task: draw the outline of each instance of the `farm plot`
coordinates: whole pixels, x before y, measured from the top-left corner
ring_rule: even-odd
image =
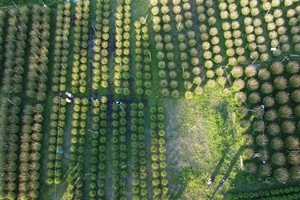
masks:
[[[125,0],[81,0],[74,2],[63,2],[39,5],[21,6],[17,4],[11,7],[1,1],[0,15],[0,167],[0,199],[212,199],[253,197],[266,198],[283,196],[284,193],[297,198],[299,188],[278,189],[284,184],[293,186],[299,183],[300,157],[299,153],[300,81],[299,15],[300,7],[298,1],[288,0],[279,1],[233,0],[149,0],[137,1]],[[255,187],[250,190],[248,184]],[[266,189],[275,189],[268,193]]]

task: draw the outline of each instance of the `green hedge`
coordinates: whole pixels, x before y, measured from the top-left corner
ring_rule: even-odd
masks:
[[[231,200],[249,200],[253,199],[258,200],[299,200],[300,198],[300,186],[293,186],[295,187],[290,187],[275,189],[265,191],[261,191],[244,193],[232,193],[228,194],[228,199]]]

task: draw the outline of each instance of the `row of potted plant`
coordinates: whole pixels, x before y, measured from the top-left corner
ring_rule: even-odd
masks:
[[[0,10],[0,20],[1,18],[0,27],[0,46],[1,44],[0,53],[1,53],[0,57],[0,61],[2,64],[3,59],[2,55],[3,49],[2,45],[4,42],[4,37],[3,39],[4,33],[5,21],[6,17],[6,13],[2,10]],[[0,66],[0,70],[2,67],[3,66]]]
[[[196,33],[193,31],[189,31],[184,34],[179,34],[178,37],[180,54],[181,66],[182,70],[183,85],[186,92],[185,93],[186,98],[190,99],[193,95],[193,89],[196,93],[200,92],[198,91],[201,86],[202,80],[200,76],[201,71],[202,71],[200,67],[200,58],[199,60],[200,55],[198,50],[196,47]],[[170,84],[171,88],[172,86],[172,81]]]
[[[149,45],[149,40],[148,27],[145,18],[142,18],[134,23],[136,35],[136,39],[135,46],[136,46],[135,53],[135,90],[137,94],[142,95],[142,94],[151,95],[151,88],[152,84],[151,80],[152,76],[151,71],[151,59],[152,59],[150,50]]]
[[[203,2],[205,1],[196,1],[197,7],[198,20],[201,24],[199,27],[200,38],[202,41],[201,48],[203,51],[205,75],[205,78],[208,78],[207,84],[215,84],[214,79],[219,84],[223,86],[227,84],[226,76],[226,72],[225,63],[229,60],[226,56],[222,56],[226,53],[225,48],[230,48],[234,47],[234,40],[227,40],[223,49],[224,44],[220,43],[221,37],[223,38],[223,32],[215,25],[217,12],[214,10],[218,8],[212,1]],[[226,2],[220,2],[219,6],[219,10],[224,11],[227,15],[221,14],[225,21],[227,21],[222,24],[226,24],[227,31],[229,31],[231,23],[227,22],[231,19],[228,15],[227,7],[224,8],[226,9],[220,8],[220,5]],[[196,92],[201,93],[202,89],[198,86]],[[231,31],[227,34],[231,37]],[[236,59],[231,60],[235,62],[236,62]]]
[[[161,92],[163,96],[171,96],[175,98],[179,97],[178,85],[177,83],[178,73],[176,68],[174,51],[175,51],[173,42],[175,42],[171,34],[172,27],[171,23],[170,10],[170,5],[168,5],[168,1],[150,1],[152,7],[151,10],[153,17],[152,19],[153,25],[152,27],[155,33],[156,50],[157,50],[156,56],[158,63],[159,73],[160,80]],[[169,82],[174,81],[173,87],[168,88]]]
[[[71,22],[70,13],[71,6],[70,2],[65,4],[57,4],[56,23],[55,37],[54,54],[53,74],[52,77],[52,91],[56,93],[61,92],[65,92],[67,87],[67,83],[68,63],[69,50],[70,42],[69,44],[70,26]]]
[[[108,106],[106,97],[103,97],[100,99],[93,100],[92,119],[92,130],[89,130],[89,134],[93,135],[92,136],[91,149],[90,171],[91,175],[90,174],[91,180],[89,184],[89,199],[105,199],[105,175],[107,167],[106,162],[107,159],[106,148],[108,133],[107,134],[108,128]]]
[[[82,198],[83,194],[84,170],[83,171],[84,164],[85,144],[86,140],[88,117],[88,108],[89,100],[86,98],[74,98],[74,102],[72,117],[72,127],[70,131],[71,135],[70,142],[70,149],[69,147],[70,152],[69,156],[70,162],[70,166],[72,170],[68,175],[68,182],[69,180],[67,191],[70,198]]]
[[[237,20],[239,16],[237,9],[237,5],[236,5],[235,1],[222,1],[218,6],[220,12],[219,13],[221,19],[223,20],[227,20],[229,19],[233,21]]]
[[[67,104],[66,100],[60,97],[54,97],[53,102],[52,111],[50,117],[50,123],[51,129],[49,133],[49,142],[48,151],[47,158],[48,156],[47,171],[47,184],[51,185],[52,184],[59,184],[61,183],[62,171],[62,160],[64,153],[63,145],[64,141],[65,130],[66,120],[66,104]]]
[[[285,54],[290,52],[291,48],[289,44],[289,37],[286,35],[287,33],[286,23],[284,17],[284,11],[278,8],[274,10],[271,10],[266,14],[264,18],[266,23],[267,23],[268,36],[271,42],[271,48],[274,48],[273,55],[277,57],[281,55],[283,53]]]
[[[151,159],[152,177],[153,197],[161,199],[168,199],[168,184],[166,166],[166,158],[165,151],[166,153],[165,143],[164,120],[164,111],[162,107],[154,106],[150,108],[150,125],[151,131],[150,129],[151,143]]]
[[[117,5],[115,17],[117,18],[115,23],[116,29],[115,43],[116,49],[115,63],[114,70],[114,91],[116,95],[120,95],[129,96],[130,92],[129,85],[130,74],[129,72],[130,66],[129,68],[130,56],[129,58],[130,50],[130,33],[131,11],[131,0],[126,0]]]
[[[252,2],[240,2],[241,6],[243,7],[242,10],[242,15],[246,16],[245,17],[244,20],[244,24],[246,36],[246,39],[248,43],[248,50],[250,51],[250,55],[249,55],[251,60],[256,60],[265,61],[269,60],[270,54],[270,49],[268,49],[266,43],[267,41],[265,35],[264,37],[264,32],[265,32],[264,28],[262,25],[262,20],[259,15],[260,12],[259,9],[258,1],[254,1]]]
[[[74,37],[73,58],[72,75],[71,90],[74,94],[78,93],[85,94],[87,87],[87,72],[89,64],[87,56],[89,47],[88,38],[89,40],[89,19],[90,1],[83,1],[81,0],[76,3],[75,12],[76,10],[75,18]]]
[[[239,16],[239,14],[237,10],[237,6],[235,2],[231,1],[232,2],[223,2],[220,4],[218,6],[220,13],[220,18],[224,20],[223,24],[222,22],[223,38],[225,39],[226,55],[228,60],[228,64],[232,66],[234,66],[238,64],[242,64],[246,62],[246,60],[242,36],[242,31],[238,30],[240,29],[240,24],[238,20]]]
[[[112,146],[113,152],[112,156],[113,170],[113,178],[114,182],[113,187],[113,194],[115,199],[126,199],[126,194],[127,190],[126,183],[126,179],[128,175],[128,158],[127,151],[128,153],[128,148],[126,144],[126,133],[128,132],[127,127],[127,107],[123,102],[121,105],[115,104],[113,105],[112,122],[113,131],[112,142]]]
[[[172,1],[173,5],[172,11],[175,16],[176,28],[179,33],[177,37],[179,43],[178,45],[180,53],[180,63],[182,71],[183,85],[185,90],[185,94],[186,98],[192,98],[194,89],[197,94],[201,83],[200,73],[201,71],[199,66],[200,62],[199,58],[200,56],[199,52],[197,48],[196,34],[194,31],[190,30],[193,25],[191,7],[190,3],[187,1],[176,0]],[[178,81],[172,80],[170,83],[170,87],[174,87],[174,85],[178,85]]]
[[[138,199],[146,199],[148,194],[147,187],[147,176],[146,155],[145,132],[144,111],[144,107],[143,103],[132,103],[130,107],[131,125],[130,123],[131,137],[131,148],[133,167],[133,172],[132,170],[133,178],[132,182],[133,188],[133,199],[137,200]]]
[[[247,199],[270,200],[274,199],[274,197],[277,199],[285,199],[296,200],[300,198],[300,188],[297,186],[292,186],[288,187],[282,187],[275,189],[269,190],[265,190],[253,192],[235,193],[229,193],[228,196],[229,200]],[[290,0],[288,0],[284,2],[288,2]]]
[[[219,64],[224,61],[224,57],[223,59],[221,55],[222,50],[220,46],[220,41],[218,29],[213,25],[216,23],[210,23],[208,17],[212,17],[215,14],[214,5],[210,3],[199,2],[197,5],[198,20],[201,24],[199,27],[200,37],[203,42],[201,47],[204,51],[203,55],[206,60],[204,64],[205,68],[209,69],[213,69],[214,63]],[[211,56],[214,55],[213,57]]]
[[[286,13],[285,15],[289,21],[288,22],[289,27],[291,27],[289,31],[292,36],[292,38],[290,38],[293,44],[294,52],[295,53],[299,53],[300,51],[300,39],[299,28],[298,24],[299,24],[300,7],[299,5],[294,8],[289,8]]]
[[[92,86],[93,90],[97,90],[99,88],[107,89],[108,87],[108,80],[109,76],[108,69],[108,48],[109,32],[110,28],[109,28],[110,6],[110,0],[106,0],[108,1],[97,1],[96,4],[96,23],[93,29],[94,29],[95,36],[94,43],[93,52],[94,50],[94,56],[92,64],[93,64],[93,69]]]

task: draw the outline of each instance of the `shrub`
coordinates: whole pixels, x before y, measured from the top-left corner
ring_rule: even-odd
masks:
[[[270,60],[269,59],[269,54],[267,53],[262,53],[260,56],[260,60],[263,62]]]
[[[250,174],[255,174],[257,171],[257,167],[255,163],[249,162],[251,163],[246,163],[245,166],[245,171]]]
[[[249,134],[245,134],[243,138],[244,138],[245,142],[245,145],[249,146],[253,145],[254,141],[253,136]]]
[[[214,45],[216,45],[220,43],[220,39],[219,38],[215,36],[215,38],[214,36],[211,40],[211,43]]]
[[[259,134],[256,138],[256,143],[257,145],[262,147],[266,146],[269,142],[269,141],[268,137],[264,134]]]
[[[206,51],[207,50],[209,50],[211,46],[209,42],[203,42],[202,45],[202,49]]]
[[[300,89],[296,89],[298,90],[294,90],[291,95],[291,98],[294,102],[299,103],[300,101]]]
[[[253,51],[250,53],[250,57],[253,61],[254,60],[258,58],[259,58],[259,53],[257,51]]]
[[[295,116],[300,117],[300,105],[297,105],[294,110]]]
[[[237,79],[238,78],[242,77],[244,73],[243,70],[243,68],[239,66],[235,66],[231,71],[231,75],[235,78]]]
[[[287,157],[287,160],[289,164],[294,165],[299,165],[300,163],[300,153],[298,152],[290,152]]]
[[[261,87],[262,88],[260,88],[262,93],[265,94],[271,94],[272,93],[274,89],[271,83],[267,82],[264,82]]]
[[[278,124],[274,123],[271,123],[267,126],[267,130],[269,134],[274,135],[278,135],[279,134],[281,130],[280,131],[280,127]]]
[[[254,151],[253,148],[249,148],[249,147],[245,149],[244,152],[245,155],[247,159],[252,159],[254,155]]]
[[[218,77],[217,80],[217,82],[219,85],[224,87],[226,85],[227,79],[224,77]]]
[[[178,87],[178,82],[174,80],[173,79],[170,83],[170,87],[174,89]]]
[[[280,104],[287,104],[289,101],[289,94],[285,91],[281,91],[277,92],[277,93],[275,97],[276,102]]]
[[[276,179],[281,182],[285,183],[289,178],[289,174],[287,169],[285,168],[279,168],[274,171],[274,175],[275,179]]]
[[[287,134],[291,134],[295,132],[296,128],[296,127],[294,122],[289,120],[286,120],[282,122],[281,127],[282,132]]]
[[[226,52],[227,56],[232,57],[235,55],[235,50],[232,48],[230,48],[226,50]]]
[[[237,91],[241,90],[245,87],[245,83],[244,80],[240,79],[237,79],[233,82],[232,87],[235,91]]]
[[[165,96],[169,96],[170,93],[168,89],[164,88],[161,90],[162,95]]]
[[[294,108],[294,112],[295,116],[300,117],[300,105],[298,105]]]
[[[275,121],[276,120],[278,116],[277,112],[273,109],[271,109],[267,111],[266,112],[264,116],[266,120],[271,121]]]
[[[171,96],[174,98],[178,98],[179,96],[180,95],[178,90],[174,90],[171,92]]]
[[[270,77],[270,73],[268,69],[267,68],[263,68],[258,71],[258,76],[260,80],[268,80]]]
[[[182,75],[183,79],[185,79],[185,80],[190,78],[190,73],[187,71],[185,71],[185,73],[184,71]]]
[[[218,64],[222,62],[223,61],[223,57],[222,56],[218,54],[219,55],[217,55],[213,58],[214,62]]]
[[[204,63],[205,68],[210,69],[212,68],[214,64],[213,63],[211,60],[209,60],[205,61],[205,65]]]
[[[240,106],[237,111],[237,113],[241,116],[246,116],[249,112],[248,108],[245,106]]]
[[[282,90],[286,88],[287,86],[287,82],[286,78],[285,78],[282,76],[276,76],[278,77],[274,78],[273,83],[274,88],[278,90]]]
[[[169,73],[169,77],[172,79],[175,79],[177,76],[177,72],[173,70],[174,71],[170,71]]]
[[[193,86],[191,82],[187,81],[184,81],[184,87],[186,90],[190,90],[192,87]]]
[[[284,118],[289,118],[291,117],[293,113],[292,108],[288,107],[290,106],[284,105],[282,107],[281,105],[278,109],[278,113],[279,117]]]
[[[272,163],[278,166],[282,166],[285,165],[286,161],[286,158],[284,154],[280,152],[276,152],[278,153],[274,153],[271,158]]]
[[[265,148],[261,148],[263,149],[259,149],[258,152],[259,154],[260,152],[260,157],[258,159],[262,161],[265,161],[269,159],[269,153],[266,149],[265,151]]]
[[[282,52],[285,52],[283,53],[288,52],[290,51],[290,45],[288,44],[283,44],[281,47]]]
[[[300,76],[298,75],[292,75],[294,76],[290,77],[289,81],[289,85],[294,88],[299,88],[300,86]]]
[[[282,63],[276,61],[276,62],[273,63],[270,67],[270,72],[274,75],[279,75],[283,73],[284,69],[283,65],[282,64]]]
[[[285,147],[289,149],[290,150],[297,150],[299,147],[299,138],[295,136],[290,136],[286,138],[285,141]]]
[[[272,168],[270,164],[262,164],[262,166],[261,164],[259,168],[258,172],[259,170],[259,175],[264,177],[266,176],[270,176],[272,172]]]
[[[248,129],[250,125],[250,124],[249,120],[245,119],[243,120],[241,120],[240,125],[242,128]]]
[[[300,42],[300,35],[294,35],[292,39],[293,42],[297,44],[298,43]]]
[[[295,166],[291,168],[290,171],[290,177],[294,179],[299,179],[300,177],[300,167],[299,166]]]
[[[245,102],[247,98],[246,94],[243,92],[238,92],[237,94],[236,92],[235,99],[238,101]]]
[[[300,44],[298,43],[297,43],[294,48],[295,50],[295,52],[300,52]]]
[[[209,25],[214,25],[216,22],[217,21],[215,17],[211,16],[213,17],[209,17],[208,22]]]
[[[150,0],[151,7],[152,6],[156,6],[158,4],[158,0]]]
[[[263,102],[264,105],[268,108],[272,107],[275,103],[275,101],[273,97],[271,96],[267,96],[265,97],[264,97],[262,102]]]
[[[286,67],[286,71],[291,74],[294,74],[299,73],[300,69],[299,63],[295,61],[292,61],[288,62],[288,63]]]
[[[279,137],[275,137],[271,140],[270,144],[271,148],[275,150],[279,150],[283,148],[284,144],[281,138]]]
[[[259,82],[254,78],[249,78],[251,79],[247,80],[247,88],[252,91],[258,89],[259,85]]]
[[[263,120],[257,120],[253,123],[253,127],[252,125],[254,131],[259,132],[263,132],[265,128],[265,122],[264,124]]]

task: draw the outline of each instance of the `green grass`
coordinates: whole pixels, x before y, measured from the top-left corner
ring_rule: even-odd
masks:
[[[204,87],[204,93],[189,100],[182,98],[178,100],[169,99],[163,101],[167,117],[166,123],[168,157],[168,161],[170,182],[171,199],[223,199],[223,193],[230,189],[233,180],[238,171],[239,159],[242,144],[240,138],[242,129],[238,126],[238,120],[235,111],[238,104],[235,99],[232,91],[224,89],[220,87]],[[219,183],[225,174],[229,178],[221,191],[217,189]],[[209,177],[213,177],[214,181],[213,185],[210,191],[206,192],[206,184]]]

